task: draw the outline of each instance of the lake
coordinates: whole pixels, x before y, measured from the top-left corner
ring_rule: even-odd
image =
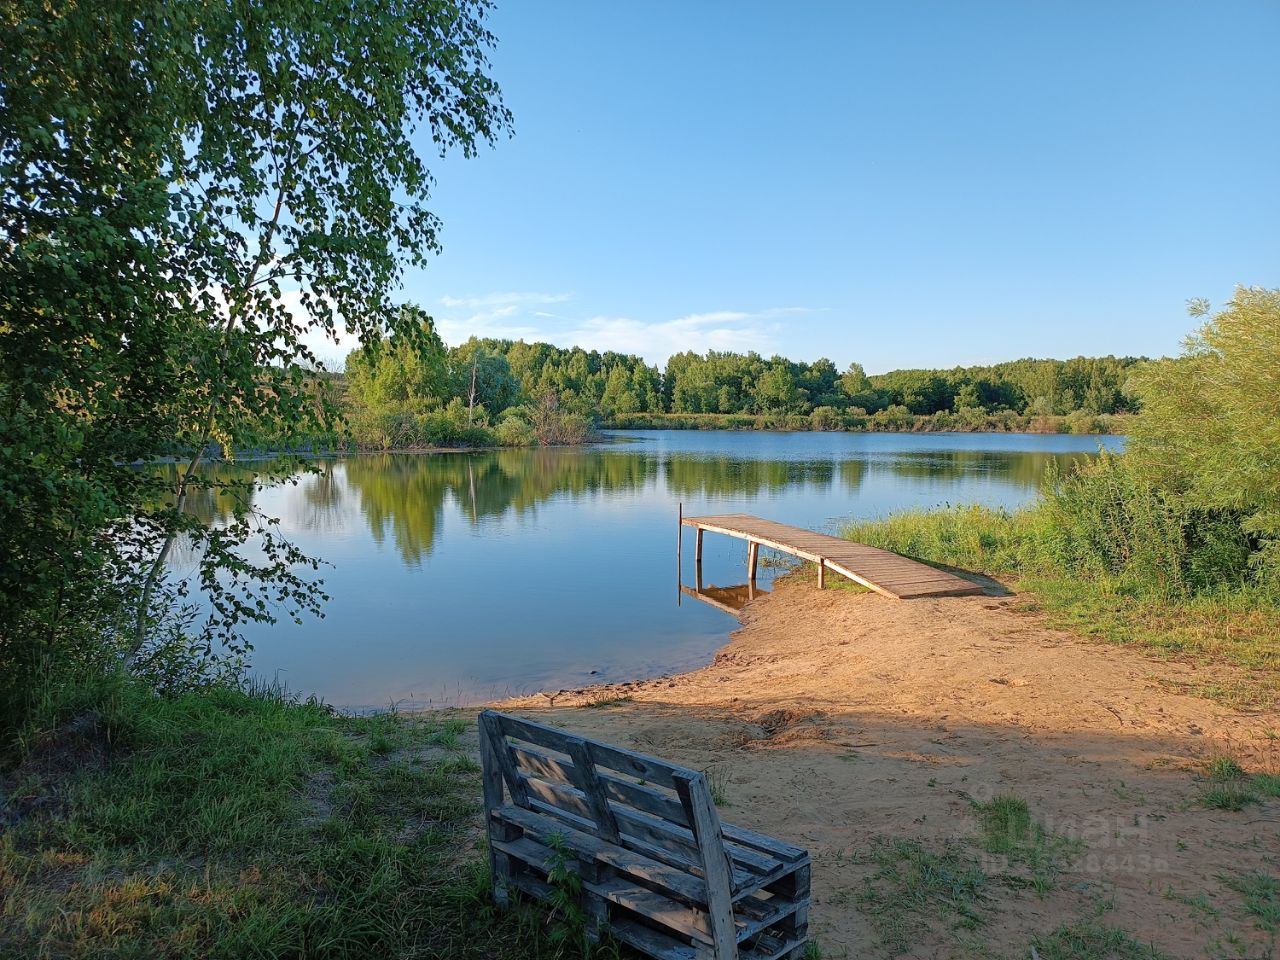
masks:
[[[707,662],[737,624],[731,615],[687,596],[678,604],[676,549],[678,504],[689,514],[745,512],[834,534],[849,518],[871,518],[906,508],[975,502],[1012,509],[1033,499],[1048,461],[1072,462],[1123,442],[1113,437],[995,434],[896,434],[638,431],[614,435],[615,442],[587,448],[351,457],[324,463],[322,473],[258,493],[256,501],[300,547],[332,564],[325,572],[326,617],[250,628],[253,673],[349,710],[467,704],[501,695],[678,672]],[[724,587],[745,582],[745,542],[712,535],[705,540],[704,583]],[[686,531],[684,582],[693,582],[692,531]],[[761,567],[759,585],[767,590],[775,569]]]

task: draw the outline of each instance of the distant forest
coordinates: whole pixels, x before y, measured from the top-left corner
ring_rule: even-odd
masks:
[[[486,379],[501,392],[489,396],[501,403],[517,392],[532,398],[549,391],[558,395],[562,405],[606,417],[635,413],[808,414],[821,407],[872,414],[897,405],[918,416],[973,407],[987,412],[1011,411],[1031,415],[1065,415],[1079,410],[1098,415],[1134,412],[1137,401],[1124,390],[1130,369],[1143,358],[1022,359],[993,365],[944,369],[906,369],[868,376],[857,362],[842,372],[827,358],[804,364],[777,355],[767,359],[756,353],[711,352],[701,355],[690,351],[671,356],[663,372],[634,355],[563,348],[544,343],[474,338],[458,349],[464,360],[477,348],[493,361]]]
[[[1105,433],[1113,428],[1112,416],[1134,412],[1139,404],[1127,387],[1131,371],[1143,358],[1022,359],[986,366],[898,370],[869,377],[858,362],[841,371],[827,358],[808,363],[750,352],[677,353],[662,370],[634,355],[558,347],[548,343],[474,338],[450,349],[439,339],[429,318],[421,314],[424,343],[385,342],[376,352],[356,351],[348,357],[345,381],[349,419],[359,444],[376,448],[455,443],[518,445],[583,441],[594,427],[691,427],[918,430],[1040,429]]]

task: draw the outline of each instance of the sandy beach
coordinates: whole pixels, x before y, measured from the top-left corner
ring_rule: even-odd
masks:
[[[921,957],[985,955],[1027,957],[1032,938],[1069,924],[1090,923],[1122,928],[1135,939],[1177,957],[1274,957],[1276,936],[1240,894],[1240,876],[1280,873],[1280,800],[1266,799],[1235,811],[1207,807],[1205,761],[1228,754],[1252,772],[1280,772],[1280,713],[1245,713],[1181,691],[1230,677],[1047,629],[1027,596],[1012,595],[909,601],[785,582],[743,610],[741,627],[709,666],[689,674],[506,700],[499,707],[708,771],[725,795],[721,818],[807,846],[814,859],[813,931],[826,957],[896,954]],[[1047,836],[1064,838],[1061,868],[1049,890],[1010,881],[1016,871],[980,847],[976,805],[1003,794],[1023,798]],[[899,840],[974,861],[987,878],[973,904],[976,921],[940,902],[894,902],[893,844]]]

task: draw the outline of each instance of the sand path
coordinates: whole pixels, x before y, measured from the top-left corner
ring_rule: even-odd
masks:
[[[808,846],[815,860],[813,929],[827,957],[893,954],[905,942],[908,956],[1029,956],[1031,938],[1065,924],[1094,919],[1179,957],[1271,957],[1278,945],[1229,884],[1256,870],[1280,879],[1280,801],[1270,800],[1233,813],[1202,805],[1204,759],[1226,751],[1256,770],[1278,772],[1280,714],[1241,712],[1177,691],[1210,679],[1202,668],[1148,659],[1136,651],[1092,643],[1046,628],[1021,596],[904,601],[793,584],[751,603],[734,638],[705,669],[679,676],[506,701],[502,707],[711,772],[728,797],[721,817]],[[1023,797],[1043,825],[1084,845],[1045,895],[992,880],[978,908],[985,922],[966,930],[946,906],[891,904],[878,913],[865,884],[883,867],[871,857],[878,843],[903,838],[968,851],[992,877],[1005,866],[979,849],[973,803],[1002,793]]]

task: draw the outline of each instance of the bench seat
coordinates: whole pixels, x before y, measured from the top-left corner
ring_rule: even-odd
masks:
[[[704,775],[663,761],[505,714],[485,710],[480,719],[487,827],[496,900],[505,904],[511,888],[545,901],[552,897],[551,875],[558,869],[575,874],[592,936],[607,930],[616,939],[656,959],[802,958],[807,938],[810,863],[805,849],[719,821]]]

